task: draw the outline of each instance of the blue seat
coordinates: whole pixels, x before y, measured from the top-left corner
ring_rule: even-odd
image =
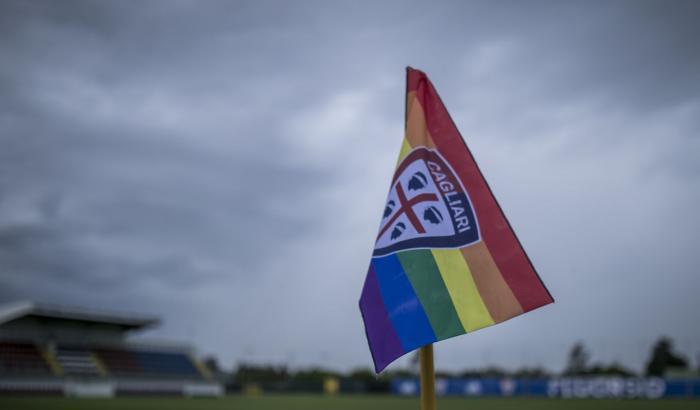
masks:
[[[144,372],[148,374],[169,375],[194,376],[201,376],[194,366],[189,357],[182,353],[149,352],[141,351],[134,351],[133,353]]]

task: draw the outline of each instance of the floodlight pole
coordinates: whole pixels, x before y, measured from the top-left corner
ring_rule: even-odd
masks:
[[[436,410],[435,381],[434,367],[433,348],[433,344],[428,344],[428,345],[421,347],[419,352],[420,370],[420,384],[421,410]]]

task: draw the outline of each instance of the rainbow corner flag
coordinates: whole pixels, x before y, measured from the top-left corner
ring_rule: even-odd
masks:
[[[407,72],[406,123],[405,134],[360,300],[360,307],[370,348],[377,374],[401,356],[422,346],[492,325],[553,302],[553,298],[540,279],[431,82],[423,72],[408,67]]]

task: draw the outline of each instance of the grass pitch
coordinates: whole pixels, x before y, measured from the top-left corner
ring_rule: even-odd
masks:
[[[388,396],[368,396],[352,395],[335,397],[298,395],[269,395],[258,397],[238,396],[234,395],[218,399],[199,399],[150,397],[103,399],[34,398],[0,397],[0,409],[5,410],[118,410],[224,410],[364,410],[419,410],[419,400],[415,398],[404,398]],[[438,410],[546,410],[550,409],[575,410],[603,410],[610,409],[631,410],[658,409],[679,410],[700,408],[700,400],[589,400],[575,400],[520,398],[444,398],[438,400]]]

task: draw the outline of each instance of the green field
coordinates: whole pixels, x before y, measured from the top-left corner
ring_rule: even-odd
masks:
[[[151,398],[83,399],[49,398],[26,398],[0,397],[0,410],[22,410],[26,409],[39,410],[86,410],[105,409],[144,410],[148,409],[189,410],[217,410],[221,409],[248,410],[297,410],[328,410],[332,409],[345,410],[380,410],[419,409],[419,401],[414,398],[400,398],[388,396],[343,396],[335,397],[292,395],[270,395],[261,397],[229,396],[219,399]],[[658,401],[640,400],[570,400],[521,398],[517,399],[501,399],[445,398],[438,401],[438,410],[479,410],[483,409],[524,410],[536,410],[559,409],[569,410],[644,409],[700,409],[700,400],[662,400]]]

